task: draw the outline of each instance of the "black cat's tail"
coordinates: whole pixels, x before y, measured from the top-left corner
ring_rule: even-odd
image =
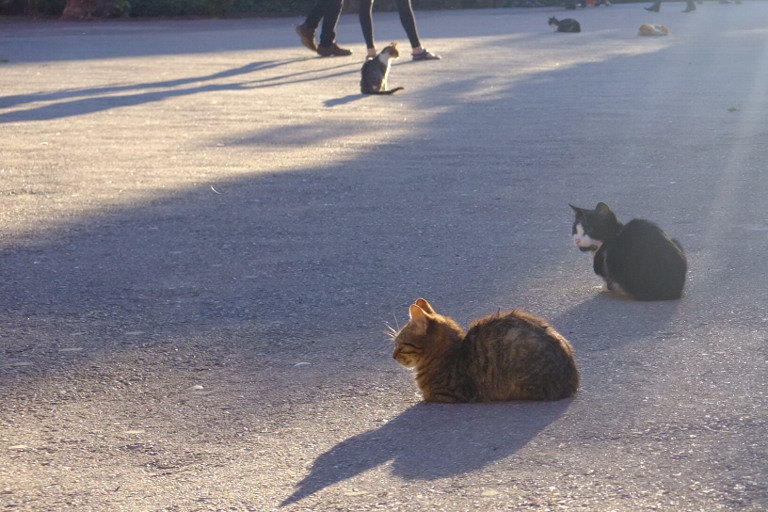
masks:
[[[362,90],[363,95],[364,94],[381,95],[391,95],[398,91],[403,90],[404,90],[404,87],[398,87],[384,91]]]

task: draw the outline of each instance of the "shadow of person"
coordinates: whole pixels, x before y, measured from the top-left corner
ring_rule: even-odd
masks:
[[[254,62],[241,66],[206,75],[185,77],[169,80],[69,90],[56,90],[46,93],[34,93],[0,97],[4,108],[14,107],[32,103],[40,104],[48,101],[48,104],[24,110],[3,113],[0,117],[0,122],[34,121],[47,120],[142,104],[161,100],[170,97],[242,88],[247,84],[223,83],[219,81],[237,77],[242,77],[298,62],[303,59],[286,59],[280,60]]]
[[[472,404],[432,404],[422,403],[415,405],[381,427],[347,439],[321,455],[316,459],[309,474],[299,483],[294,493],[282,502],[281,507],[295,503],[329,486],[346,480],[391,460],[394,474],[408,480],[431,480],[454,476],[480,469],[517,452],[560,416],[569,406],[573,399],[566,399],[555,402],[515,402]]]

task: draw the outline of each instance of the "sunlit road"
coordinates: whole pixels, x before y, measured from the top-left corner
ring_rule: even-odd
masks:
[[[316,58],[298,43],[292,18],[224,20],[131,21],[73,24],[0,20],[0,456],[0,509],[11,511],[417,511],[519,510],[662,511],[764,510],[768,508],[768,282],[766,278],[768,162],[768,1],[724,5],[709,0],[687,15],[682,2],[664,3],[659,14],[634,4],[566,11],[556,8],[416,12],[423,43],[444,60],[413,63],[406,54],[393,67],[389,85],[406,87],[391,98],[359,95],[359,74],[364,48],[356,15],[342,16],[338,42],[356,51],[350,58]],[[524,308],[549,319],[574,345],[584,384],[575,398],[558,403],[422,405],[410,373],[393,361],[385,327],[407,322],[407,306],[420,295],[462,324],[498,309]],[[689,277],[682,301],[637,303],[605,295],[588,259],[571,244],[572,204],[591,207],[603,200],[625,221],[637,216],[655,221],[681,242],[689,256]],[[377,39],[407,43],[396,13],[375,13]],[[551,33],[548,16],[577,18],[582,34]],[[673,31],[669,37],[637,37],[641,23],[663,23]]]

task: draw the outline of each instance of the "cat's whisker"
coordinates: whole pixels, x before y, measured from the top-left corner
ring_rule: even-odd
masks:
[[[385,322],[386,329],[383,333],[391,339],[394,340],[397,335],[399,331],[399,330],[394,328],[387,322]]]

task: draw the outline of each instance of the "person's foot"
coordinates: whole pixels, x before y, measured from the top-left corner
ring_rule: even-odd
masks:
[[[330,45],[326,46],[317,46],[317,53],[321,56],[325,57],[332,56],[348,56],[352,54],[351,50],[339,47],[335,42]]]
[[[418,53],[412,54],[412,60],[416,61],[435,60],[440,60],[441,58],[439,55],[431,53],[426,49],[422,49],[422,51]]]
[[[645,10],[652,12],[659,12],[659,7],[652,6],[650,7],[646,7]]]
[[[296,33],[299,35],[301,42],[305,47],[314,52],[318,52],[318,48],[315,41],[315,30],[311,28],[305,24],[301,24],[296,27]]]
[[[696,8],[694,7],[686,8],[686,9],[680,12],[686,13],[691,12],[696,10]]]

